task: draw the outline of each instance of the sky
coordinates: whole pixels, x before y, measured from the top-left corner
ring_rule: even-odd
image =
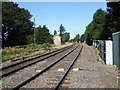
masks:
[[[62,24],[65,28],[67,32],[70,32],[70,37],[71,39],[75,37],[78,34],[83,34],[85,30],[87,25],[92,21],[93,15],[95,13],[97,9],[102,8],[100,9],[106,10],[106,2],[17,2],[19,5],[19,7],[27,9],[32,15],[31,21],[33,21],[35,17],[35,21],[36,27],[40,25],[42,25],[40,26],[46,25],[50,31],[51,34],[53,34],[55,29],[57,32],[59,29],[60,24]]]

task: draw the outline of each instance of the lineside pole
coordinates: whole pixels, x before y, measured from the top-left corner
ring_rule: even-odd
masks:
[[[34,44],[36,43],[36,39],[35,36],[36,38],[35,33],[35,17],[34,19]]]

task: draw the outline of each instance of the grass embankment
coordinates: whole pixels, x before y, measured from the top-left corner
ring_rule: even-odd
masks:
[[[32,51],[38,50],[43,48],[47,48],[49,46],[45,44],[41,45],[35,44],[30,44],[28,45],[23,45],[11,47],[7,47],[2,50],[2,60],[3,62],[6,58],[7,59],[18,56],[26,54]],[[49,47],[51,47],[50,44]]]

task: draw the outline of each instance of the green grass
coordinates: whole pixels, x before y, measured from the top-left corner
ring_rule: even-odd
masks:
[[[28,53],[32,51],[38,50],[42,48],[47,48],[48,46],[48,45],[44,44],[42,45],[34,44],[30,44],[28,45],[23,45],[12,47],[7,47],[2,50],[2,60],[8,59],[13,57],[23,55]],[[51,47],[51,45],[49,45],[49,47]]]

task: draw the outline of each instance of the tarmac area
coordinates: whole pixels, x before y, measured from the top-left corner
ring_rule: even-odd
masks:
[[[106,65],[99,55],[99,53],[98,49],[93,46],[89,46],[85,44],[83,44],[83,49],[79,57],[78,58],[78,59],[75,63],[73,67],[67,76],[68,79],[63,81],[61,88],[63,87],[64,89],[64,87],[71,88],[94,88],[93,90],[96,88],[96,90],[98,90],[98,88],[107,90],[105,89],[114,90],[112,89],[118,90],[118,86],[120,85],[119,82],[120,84],[119,80],[120,82],[120,76],[119,78],[117,67],[116,67],[113,65]],[[66,82],[70,82],[66,84],[65,84]]]

